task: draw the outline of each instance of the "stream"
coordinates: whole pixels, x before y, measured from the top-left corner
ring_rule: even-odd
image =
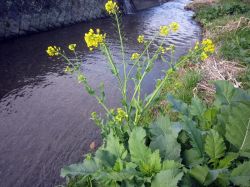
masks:
[[[31,35],[0,42],[0,162],[0,187],[52,187],[63,183],[64,179],[60,178],[60,169],[64,166],[81,161],[89,150],[89,144],[94,140],[98,146],[101,142],[99,130],[90,119],[91,112],[104,113],[94,98],[88,95],[82,86],[77,81],[75,76],[64,73],[65,64],[48,58],[45,49],[50,45],[55,45],[67,48],[68,44],[77,43],[80,54],[83,60],[81,68],[85,73],[91,85],[96,88],[99,86],[100,81],[104,81],[108,107],[119,107],[120,96],[114,79],[108,68],[104,58],[98,50],[90,53],[83,40],[84,34],[91,28],[99,28],[107,34],[108,41],[115,58],[119,62],[119,41],[110,18],[106,18]],[[180,30],[176,33],[170,34],[166,43],[176,45],[176,51],[175,58],[182,56],[199,40],[201,33],[200,27],[192,18],[193,12],[184,10],[184,6],[191,0],[173,0],[159,6],[132,14],[123,17],[123,27],[126,38],[126,52],[129,56],[134,52],[141,51],[141,46],[135,45],[138,34],[144,34],[149,39],[153,37],[161,25],[165,25],[174,21],[180,23]],[[155,80],[163,75],[162,70],[167,69],[167,64],[157,61],[153,70],[144,81],[143,92],[149,93],[154,89]],[[161,43],[161,38],[156,38],[156,44]]]

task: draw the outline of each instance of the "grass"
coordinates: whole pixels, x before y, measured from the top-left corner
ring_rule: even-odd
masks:
[[[214,93],[214,89],[211,83],[212,81],[221,79],[230,81],[237,87],[241,87],[245,89],[250,89],[250,14],[250,5],[249,1],[237,0],[219,0],[215,1],[205,0],[204,1],[194,0],[190,7],[195,11],[195,18],[203,27],[204,37],[212,39],[216,44],[217,50],[213,58],[208,60],[196,69],[201,68],[203,77],[201,83],[198,84],[198,91],[201,92],[200,87],[202,87],[202,95],[211,99]]]
[[[228,33],[230,34],[225,35],[222,37],[221,46],[219,52],[220,56],[225,59],[229,60],[233,60],[246,64],[250,64],[250,28],[243,28],[245,29],[241,29]]]

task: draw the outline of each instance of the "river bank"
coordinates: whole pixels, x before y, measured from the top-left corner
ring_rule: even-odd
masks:
[[[41,186],[51,187],[62,183],[60,176],[60,169],[65,165],[81,161],[88,151],[91,142],[95,141],[98,147],[101,143],[100,131],[90,118],[92,111],[103,114],[103,111],[96,101],[84,91],[83,87],[77,83],[74,76],[63,73],[66,65],[60,62],[56,63],[47,57],[45,50],[50,45],[66,46],[71,43],[76,43],[79,48],[79,54],[83,60],[82,69],[90,80],[92,86],[98,88],[101,80],[105,83],[106,99],[110,107],[120,107],[120,95],[114,83],[115,81],[105,62],[105,57],[98,51],[89,52],[83,40],[83,35],[91,28],[100,28],[103,32],[107,33],[108,43],[112,48],[115,59],[119,59],[119,39],[115,36],[111,18],[104,18],[49,31],[0,42],[0,59],[1,63],[0,74],[1,78],[0,91],[0,134],[1,140],[0,169],[6,172],[0,172],[0,186],[11,187],[17,187],[30,186],[34,187]],[[190,47],[194,46],[196,41],[200,38],[200,27],[192,20],[193,12],[183,9],[190,0],[174,0],[156,7],[123,17],[123,27],[127,40],[125,41],[126,53],[129,57],[135,51],[140,51],[140,46],[134,45],[139,34],[143,34],[147,38],[152,38],[154,33],[158,32],[160,25],[169,23],[173,21],[182,23],[178,33],[170,35],[167,42],[176,46],[175,58],[178,58],[187,52]],[[161,78],[163,74],[162,69],[168,69],[168,64],[157,61],[153,70],[145,80],[143,87],[144,93],[149,93],[154,89],[155,79]],[[156,38],[156,44],[160,43],[162,38]]]

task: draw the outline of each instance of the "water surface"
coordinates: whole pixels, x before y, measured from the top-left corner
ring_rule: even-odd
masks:
[[[119,59],[119,44],[110,19],[101,19],[87,23],[83,23],[68,27],[11,40],[0,43],[0,163],[0,187],[51,187],[63,182],[59,176],[60,168],[66,165],[80,161],[89,149],[89,145],[92,141],[101,142],[98,128],[89,120],[92,111],[102,112],[96,101],[85,92],[82,86],[77,83],[74,76],[65,74],[63,71],[65,64],[53,61],[46,56],[45,51],[48,45],[66,46],[70,43],[77,43],[82,52],[83,63],[82,68],[89,79],[91,85],[97,87],[101,80],[105,83],[108,106],[113,107],[118,106],[120,96],[116,88],[115,80],[110,73],[103,56],[98,51],[91,53],[86,49],[83,40],[83,34],[91,28],[99,28],[107,33],[108,40],[116,59]],[[141,50],[136,44],[136,39],[139,34],[144,34],[146,38],[152,38],[161,25],[168,24],[174,21],[181,23],[180,31],[170,35],[167,44],[176,44],[176,57],[184,55],[200,36],[200,28],[192,19],[193,12],[183,10],[185,5],[190,0],[174,0],[159,6],[124,17],[123,26],[126,38],[126,50],[128,54]],[[162,76],[161,70],[167,69],[167,65],[157,62],[153,71],[146,80],[143,87],[145,93],[152,91],[156,79]],[[162,38],[158,38],[156,43],[160,43]]]

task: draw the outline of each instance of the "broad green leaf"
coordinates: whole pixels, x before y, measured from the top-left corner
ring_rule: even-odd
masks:
[[[197,166],[190,169],[189,174],[194,178],[201,184],[207,186],[211,184],[218,178],[219,174],[226,172],[227,170],[222,169],[212,170],[210,170],[206,165],[204,166]]]
[[[193,97],[192,100],[190,107],[190,113],[192,116],[196,116],[200,118],[206,110],[206,107],[198,97]]]
[[[233,170],[230,177],[230,180],[236,185],[244,187],[250,187],[250,161],[248,161],[244,162],[245,163],[239,165],[234,169]]]
[[[192,148],[193,149],[185,150],[183,156],[184,156],[184,160],[185,164],[186,165],[190,167],[196,166],[203,163],[203,159],[199,153],[196,149]]]
[[[180,181],[183,175],[183,172],[176,172],[175,170],[169,169],[170,170],[165,170],[161,171],[154,177],[152,182],[151,187],[177,187],[178,182]]]
[[[124,159],[126,157],[127,153],[127,152],[124,147],[119,141],[120,141],[118,137],[114,136],[115,135],[111,132],[108,136],[106,141],[106,145],[105,150],[116,156],[118,158]]]
[[[139,166],[141,172],[145,174],[151,175],[153,173],[159,172],[161,169],[161,160],[159,152],[159,150],[157,150],[150,155],[148,160],[140,163]]]
[[[208,167],[202,166],[195,166],[197,167],[192,167],[194,168],[190,169],[189,174],[199,182],[199,183],[204,184],[209,174],[209,170]]]
[[[146,133],[144,129],[140,127],[135,127],[137,128],[134,128],[130,135],[129,142],[129,148],[131,156],[131,161],[137,164],[138,164],[143,161],[147,161],[149,158],[151,154],[151,150],[147,147],[146,148],[145,141]]]
[[[180,114],[188,116],[189,114],[188,105],[185,103],[181,101],[176,99],[171,95],[169,94],[167,97],[167,99],[171,104],[174,110],[177,112],[182,113]]]
[[[135,127],[137,128],[134,128],[130,135],[129,142],[129,148],[131,156],[131,161],[137,164],[142,172],[147,175],[150,175],[159,171],[160,171],[161,167],[161,161],[159,151],[151,152],[150,148],[145,145],[145,141],[146,133],[144,129],[140,127]]]
[[[237,153],[235,153],[229,152],[224,158],[219,161],[219,164],[217,168],[228,168],[230,167],[232,162],[236,159],[238,159],[236,158],[240,155]]]
[[[160,152],[161,157],[165,160],[167,159],[172,160],[180,160],[180,153],[181,149],[180,145],[177,141],[178,135],[178,133],[180,129],[174,128],[174,125],[171,125],[170,119],[167,117],[161,117],[150,127],[150,131],[152,135],[150,146],[151,150],[159,150]]]
[[[215,102],[220,105],[227,105],[231,103],[236,90],[235,89],[232,84],[231,84],[227,81],[217,81],[215,82],[216,92],[216,100]]]
[[[183,118],[183,124],[184,122],[183,126],[184,130],[186,130],[188,133],[191,140],[191,144],[193,147],[193,148],[197,150],[200,156],[203,156],[203,140],[201,131],[197,128],[195,123],[190,119],[186,117]]]
[[[207,153],[211,160],[211,162],[215,162],[219,159],[224,156],[226,148],[223,138],[220,136],[218,132],[212,129],[209,133],[206,138],[205,145],[205,152]]]
[[[96,163],[93,159],[85,159],[83,163],[75,164],[70,165],[65,167],[61,169],[61,173],[60,175],[61,177],[72,176],[85,176],[90,175],[94,173],[98,170],[98,167]]]
[[[178,169],[184,166],[179,162],[174,161],[176,160],[165,160],[162,165],[162,170],[173,169]]]
[[[228,116],[228,123],[226,126],[226,139],[236,147],[241,152],[243,152],[250,153],[250,105],[238,104],[238,106],[234,106],[230,111],[230,116]]]
[[[215,85],[216,89],[216,98],[215,105],[219,106],[224,105],[232,105],[236,106],[240,103],[246,104],[249,105],[250,103],[250,95],[245,90],[237,88],[234,88],[232,84],[230,82],[219,80],[221,81],[216,81]]]

